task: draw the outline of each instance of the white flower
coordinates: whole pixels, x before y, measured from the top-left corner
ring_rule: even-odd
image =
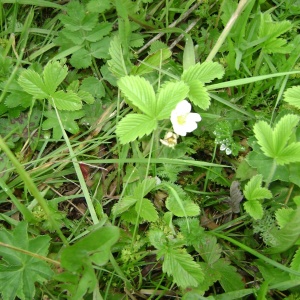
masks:
[[[182,100],[184,101],[179,102],[176,107],[171,113],[171,120],[173,127],[175,133],[182,136],[186,136],[186,133],[194,131],[197,127],[197,122],[201,121],[201,116],[197,113],[191,113],[191,104],[186,100]]]
[[[232,150],[224,144],[221,144],[220,149],[222,151],[226,150],[225,151],[226,155],[230,155],[232,152]]]
[[[178,135],[172,132],[167,132],[164,137],[164,139],[160,139],[160,141],[163,145],[173,148],[177,143],[177,141]]]

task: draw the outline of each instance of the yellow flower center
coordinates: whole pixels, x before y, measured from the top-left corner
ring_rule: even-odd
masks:
[[[181,115],[177,117],[177,121],[179,125],[182,125],[186,123],[186,115]]]

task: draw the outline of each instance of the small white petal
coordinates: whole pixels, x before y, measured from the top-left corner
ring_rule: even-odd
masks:
[[[191,110],[191,104],[186,100],[182,100],[184,101],[179,102],[176,107],[175,110],[181,115],[189,113]]]
[[[220,149],[222,151],[223,151],[227,148],[225,144],[221,144]]]
[[[226,148],[225,154],[226,153],[228,155],[230,155],[232,152],[230,148]]]

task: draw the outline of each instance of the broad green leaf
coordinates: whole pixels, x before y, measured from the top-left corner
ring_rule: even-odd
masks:
[[[96,78],[94,77],[88,77],[84,79],[83,80],[81,84],[80,89],[90,93],[92,95],[97,98],[101,98],[105,96],[105,90],[102,82]]]
[[[137,107],[143,112],[147,115],[152,117],[153,119],[156,118],[156,102],[154,90],[150,82],[141,77],[137,76],[124,76],[118,81],[118,85],[122,92],[129,101],[132,104]]]
[[[157,221],[158,217],[158,214],[155,208],[153,203],[149,200],[144,198],[138,200],[135,206],[135,209],[137,213],[142,219],[146,221],[153,222]]]
[[[73,31],[77,30],[77,26],[81,23],[85,16],[85,11],[84,6],[79,3],[79,1],[71,1],[67,6],[67,14],[61,14],[59,17],[59,18],[64,25],[71,28]],[[74,25],[74,28],[71,26]]]
[[[282,117],[276,125],[273,131],[266,122],[262,121],[255,124],[254,128],[254,132],[258,142],[261,148],[265,155],[275,159],[276,163],[280,165],[300,161],[300,143],[293,143],[288,145],[288,143],[294,130],[294,129],[299,121],[299,117],[295,115],[289,114]]]
[[[170,118],[172,110],[175,109],[175,108],[178,103],[186,98],[189,90],[188,86],[184,83],[184,82],[181,81],[177,82],[169,82],[164,85],[159,91],[157,101],[156,107],[154,115],[155,116],[157,120],[167,119]]]
[[[276,214],[276,219],[280,228],[282,228],[289,223],[290,218],[293,216],[294,212],[295,211],[291,208],[280,208],[282,209],[278,209],[275,214]]]
[[[92,12],[101,13],[102,13],[106,10],[110,8],[111,5],[110,0],[102,0],[100,1],[96,0],[92,0],[87,3],[87,9]]]
[[[102,227],[90,233],[86,236],[71,246],[66,247],[61,254],[61,262],[62,266],[70,271],[76,271],[80,269],[84,265],[93,263],[103,265],[109,260],[109,256],[111,252],[111,247],[118,241],[120,233],[119,232],[119,228],[115,226],[109,226],[105,227]]]
[[[166,243],[167,243],[166,238],[166,236],[164,232],[160,230],[156,229],[154,230],[149,230],[148,233],[148,237],[151,244],[152,245],[157,249],[159,250],[165,247]]]
[[[21,74],[18,80],[19,85],[23,88],[24,91],[30,94],[36,98],[37,99],[44,99],[48,97],[47,90],[47,89],[40,75],[36,72],[32,70],[26,70],[21,73]]]
[[[256,220],[261,219],[263,216],[263,209],[262,205],[259,201],[255,200],[251,200],[253,201],[248,201],[244,203],[244,208],[249,215]]]
[[[189,218],[187,219],[180,219],[177,221],[179,226],[180,226],[180,231],[183,236],[184,236],[186,245],[189,246],[193,245],[197,252],[198,251],[199,243],[205,236],[204,229],[205,228],[200,226],[198,218]]]
[[[183,53],[183,69],[186,70],[190,67],[194,66],[195,64],[195,50],[192,38],[190,37],[192,36],[188,36],[185,41],[185,45]]]
[[[187,253],[184,249],[178,249],[169,247],[165,250],[160,250],[158,255],[164,258],[163,263],[163,272],[167,273],[169,276],[173,276],[173,281],[180,287],[184,289],[188,287],[195,287],[199,285],[204,279],[204,275],[202,270],[199,264],[198,264],[193,260],[192,256]]]
[[[116,131],[117,136],[120,138],[120,143],[125,144],[135,140],[140,137],[142,137],[149,134],[154,130],[156,129],[157,125],[157,121],[148,116],[140,114],[128,114],[125,118],[120,121],[117,126]]]
[[[195,250],[200,254],[203,259],[207,264],[212,265],[220,259],[222,251],[222,249],[218,243],[216,237],[206,234],[202,234],[202,238],[200,239],[199,240],[197,244],[195,242]]]
[[[144,197],[154,189],[156,185],[156,179],[154,178],[145,178],[143,181],[138,183],[134,190],[134,197],[137,199],[142,198]]]
[[[289,104],[294,106],[299,109],[300,109],[300,86],[294,86],[294,87],[287,89],[285,93],[284,94],[284,101],[288,102]]]
[[[298,238],[299,238],[300,232],[300,207],[297,207],[295,211],[291,215],[289,222],[281,229],[279,229],[275,228],[271,230],[271,234],[276,238],[276,244],[272,247],[266,250],[265,252],[269,254],[277,253],[281,253],[287,250],[294,245]]]
[[[110,42],[109,53],[112,59],[108,61],[109,70],[118,78],[128,75],[129,71],[132,67],[132,65],[128,62],[124,60],[124,55],[119,36],[115,36],[113,40]]]
[[[43,283],[54,275],[47,263],[42,260],[15,250],[14,250],[0,246],[0,256],[3,258],[0,270],[0,291],[3,300],[8,300],[17,298],[17,297],[23,300],[30,299],[35,299],[35,282]],[[8,231],[5,229],[0,230],[0,238],[1,242],[11,245],[22,250],[26,250],[38,255],[45,256],[48,254],[48,249],[50,241],[49,235],[39,236],[32,239],[28,239],[27,226],[26,222],[23,221],[18,223],[14,231]]]
[[[300,249],[298,249],[295,254],[292,261],[291,265],[291,269],[296,271],[300,272]],[[290,274],[291,279],[299,280],[299,276],[295,276],[297,275]]]
[[[237,269],[233,266],[229,264],[229,262],[224,259],[219,259],[213,266],[213,268],[217,271],[221,272],[222,275],[220,280],[219,281],[222,287],[225,291],[225,292],[236,291],[244,288],[244,283],[243,283],[241,275],[237,272]]]
[[[166,206],[168,210],[172,212],[174,215],[178,217],[197,216],[200,214],[200,210],[199,205],[190,200],[181,199],[174,196],[169,196],[166,202]]]
[[[137,198],[130,196],[126,196],[122,198],[113,206],[112,211],[113,215],[116,215],[114,216],[121,214],[126,211],[137,202],[138,198]]]
[[[109,54],[109,47],[111,39],[111,37],[106,37],[97,42],[93,43],[92,44],[90,48],[90,55],[96,58],[101,59],[107,59],[110,57]]]
[[[262,175],[258,174],[250,179],[250,180],[246,185],[244,189],[244,194],[247,200],[249,201],[265,199],[270,199],[272,196],[271,192],[266,188],[262,187]]]
[[[79,98],[77,94],[71,91],[63,92],[65,91],[57,91],[52,95],[51,99],[56,107],[58,108],[56,109],[62,110],[73,111],[78,110],[82,108],[82,102],[80,98]]]
[[[45,67],[43,73],[43,77],[46,90],[48,94],[52,95],[56,90],[61,83],[66,77],[68,73],[68,69],[65,65],[61,66],[60,62],[54,61],[56,62],[49,62]]]
[[[202,261],[198,263],[203,271],[205,280],[202,281],[196,289],[202,291],[202,295],[217,281],[221,279],[222,275],[222,273],[221,271],[214,268],[214,264],[212,264],[212,265]],[[194,300],[194,298],[188,298],[186,299]],[[206,296],[203,300],[207,300]],[[199,300],[201,299],[203,298],[199,298]]]
[[[74,53],[71,57],[70,62],[72,66],[78,69],[83,69],[88,67],[91,66],[92,62],[91,56],[90,52],[85,49],[80,49]]]
[[[213,79],[217,78],[219,79],[223,77],[224,73],[224,68],[219,63],[213,62],[205,62],[201,64],[199,63],[195,64],[197,65],[192,66],[183,72],[182,76],[182,80],[188,83],[194,80],[198,80],[202,82],[203,83],[208,83],[212,81]]]
[[[107,35],[111,32],[112,28],[112,23],[106,22],[101,22],[100,24],[96,25],[96,26],[92,31],[88,32],[87,37],[86,35],[86,40],[90,42],[95,42],[99,41],[104,38],[103,37]]]
[[[132,74],[137,75],[141,75],[152,72],[153,71],[157,68],[161,66],[170,56],[171,58],[172,52],[167,48],[165,49],[160,49],[154,53],[151,54],[142,61],[139,66],[134,67],[132,71]]]
[[[77,94],[78,97],[83,101],[88,104],[93,104],[95,100],[93,96],[88,92],[83,90],[79,90]]]
[[[201,108],[201,109],[206,110],[209,108],[210,104],[210,98],[208,93],[202,82],[198,80],[192,80],[188,82],[188,84],[190,89],[189,94],[189,98],[193,103],[194,104]]]

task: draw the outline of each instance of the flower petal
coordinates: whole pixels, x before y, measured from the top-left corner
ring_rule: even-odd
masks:
[[[191,110],[191,104],[186,100],[182,100],[184,101],[179,102],[176,107],[175,110],[179,115],[183,115],[189,113]]]

